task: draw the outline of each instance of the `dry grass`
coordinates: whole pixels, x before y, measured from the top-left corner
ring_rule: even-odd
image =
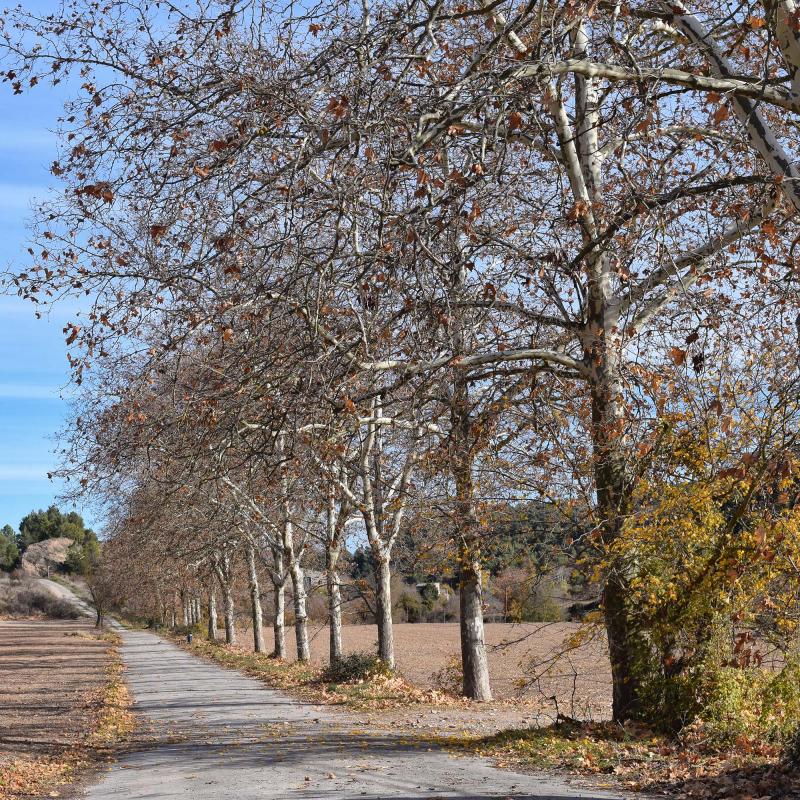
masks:
[[[252,675],[277,688],[287,689],[313,701],[343,706],[358,724],[383,728],[402,729],[422,735],[458,734],[484,737],[511,727],[540,726],[554,721],[559,713],[595,719],[607,719],[610,708],[610,679],[604,639],[593,640],[564,658],[550,675],[524,690],[518,685],[526,680],[531,662],[538,663],[563,647],[582,627],[574,624],[492,624],[487,626],[492,684],[496,699],[488,703],[475,703],[442,691],[443,685],[436,675],[449,669],[459,653],[459,629],[457,624],[395,624],[395,641],[399,675],[391,679],[332,686],[321,681],[321,671],[327,663],[328,629],[311,625],[312,661],[310,665],[294,664],[293,630],[287,628],[288,664],[253,654],[251,633],[240,629],[236,648],[213,646],[196,636],[192,651]],[[374,626],[344,626],[345,652],[374,651],[376,632]],[[448,684],[460,684],[459,676],[450,672]],[[269,650],[272,646],[271,629],[266,637]],[[176,641],[186,646],[181,636]]]
[[[382,710],[407,707],[411,705],[454,705],[458,700],[435,690],[417,688],[398,675],[379,674],[366,679],[337,683],[325,681],[322,667],[318,664],[285,663],[240,647],[218,645],[201,638],[188,645],[182,637],[175,637],[175,641],[194,654],[214,661],[223,666],[238,670],[263,681],[272,687],[291,691],[307,700],[317,703],[346,706],[353,710]]]
[[[525,771],[567,773],[600,779],[607,775],[611,785],[672,797],[678,800],[725,798],[740,800],[787,800],[800,798],[800,771],[781,762],[778,748],[769,744],[743,740],[728,749],[709,747],[699,728],[677,739],[657,733],[642,725],[627,724],[564,722],[541,729],[508,730],[486,737],[469,736],[440,738],[439,743],[461,750],[492,758],[498,766]]]
[[[80,615],[71,603],[61,598],[56,597],[45,588],[31,581],[14,582],[10,581],[0,582],[0,619],[28,619],[44,617],[58,619],[77,619]]]

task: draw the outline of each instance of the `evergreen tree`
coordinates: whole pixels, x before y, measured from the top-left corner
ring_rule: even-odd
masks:
[[[19,551],[16,541],[16,533],[12,527],[7,524],[0,531],[0,569],[5,570],[9,570],[16,566],[19,558]]]

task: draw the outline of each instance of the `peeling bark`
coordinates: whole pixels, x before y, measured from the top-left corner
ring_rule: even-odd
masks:
[[[235,609],[232,588],[229,584],[222,587],[223,597],[225,637],[227,644],[235,644],[236,639],[235,624]]]
[[[286,659],[285,628],[285,587],[284,582],[274,586],[274,600],[275,610],[273,623],[274,647],[271,657],[278,659]]]
[[[304,573],[297,558],[292,558],[289,570],[292,582],[295,622],[295,631],[298,661],[305,662],[310,661],[310,650],[307,627],[306,592],[304,584]]]
[[[208,637],[210,641],[217,641],[217,616],[216,595],[213,589],[210,589],[208,593]]]
[[[455,485],[455,500],[453,515],[458,553],[460,619],[460,639],[462,662],[462,691],[465,696],[478,701],[487,701],[492,699],[485,645],[483,611],[480,525],[475,508],[473,473],[475,454],[479,448],[480,434],[473,431],[473,410],[470,400],[468,376],[461,370],[454,372],[450,402],[450,420],[449,463],[451,475]],[[469,350],[468,319],[465,310],[461,309],[454,315],[453,328],[454,352],[459,357]],[[456,261],[452,291],[455,299],[460,304],[465,298],[466,269],[458,253],[453,255]]]
[[[492,699],[485,645],[480,560],[466,541],[462,541],[459,550],[460,626],[463,679],[463,694],[467,697],[480,701],[488,701]]]
[[[400,472],[392,482],[386,480],[381,429],[376,421],[382,415],[381,402],[377,397],[373,402],[366,437],[362,445],[359,462],[363,496],[361,502],[353,503],[360,506],[373,558],[373,568],[376,587],[376,621],[378,629],[378,654],[382,661],[394,669],[395,662],[392,623],[391,571],[390,566],[392,548],[399,532],[407,504],[407,494],[417,457],[417,438],[408,443],[404,461]]]
[[[393,670],[395,664],[392,611],[391,580],[390,559],[388,553],[383,553],[376,562],[374,572],[376,584],[376,622],[378,630],[378,657]]]
[[[261,653],[265,651],[263,631],[263,615],[261,603],[259,581],[256,567],[255,550],[252,542],[248,542],[246,550],[250,594],[252,618],[254,643],[254,652]]]
[[[285,627],[285,587],[286,575],[284,570],[282,554],[279,547],[272,547],[273,567],[270,573],[273,586],[273,596],[274,610],[273,623],[274,647],[271,657],[282,660],[286,658]]]
[[[780,186],[783,193],[796,210],[800,210],[800,169],[782,146],[772,126],[758,104],[758,100],[735,93],[729,96],[733,109],[753,145],[773,174],[782,177]],[[728,60],[698,17],[693,14],[678,0],[661,4],[672,17],[673,25],[703,50],[715,75],[721,78],[731,78],[735,73]],[[793,73],[793,86],[799,82],[797,71],[799,65],[796,59],[800,56],[800,46],[789,22],[790,15],[794,12],[794,3],[789,0],[782,0],[777,11],[779,19],[777,34],[779,43],[789,68]]]
[[[341,659],[343,655],[342,630],[342,602],[340,584],[340,579],[337,566],[340,555],[340,547],[328,546],[326,550],[326,574],[329,614],[329,659],[332,664]]]
[[[471,425],[466,381],[457,378],[455,385],[451,411],[452,421],[451,467],[456,487],[456,497],[454,518],[458,548],[460,617],[460,637],[463,681],[462,688],[464,696],[481,701],[487,701],[492,699],[485,645],[483,613],[481,547],[479,525],[474,505],[470,435]]]
[[[235,604],[233,594],[233,573],[230,558],[226,552],[214,558],[213,566],[222,594],[226,644],[235,644],[236,639],[235,622]]]

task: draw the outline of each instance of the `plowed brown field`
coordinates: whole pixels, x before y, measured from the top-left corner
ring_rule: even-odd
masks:
[[[59,620],[0,620],[0,762],[21,755],[57,755],[68,750],[88,734],[96,699],[93,694],[107,682],[106,669],[109,663],[108,644],[95,638],[93,626],[85,621]]]

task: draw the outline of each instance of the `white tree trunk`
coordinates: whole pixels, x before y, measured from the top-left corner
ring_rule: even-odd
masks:
[[[729,99],[736,115],[754,147],[772,173],[784,179],[780,185],[781,191],[795,209],[800,210],[800,170],[790,155],[785,151],[768,118],[757,101],[733,93]],[[700,19],[689,11],[679,0],[660,3],[668,13],[672,14],[674,26],[703,49],[710,63],[713,74],[720,77],[736,76],[736,70],[718,46]],[[786,25],[786,20],[791,19],[794,13],[794,3],[784,1],[779,3],[778,22],[776,33],[789,69],[794,72],[793,83],[798,83],[796,58],[800,58],[800,46],[791,27]]]
[[[290,574],[292,582],[295,622],[295,631],[298,661],[305,662],[310,660],[310,650],[307,627],[307,599],[304,581],[304,573],[297,558],[292,554],[286,553],[291,560],[290,565]]]
[[[236,637],[235,626],[235,604],[233,594],[233,571],[229,555],[224,552],[215,556],[213,566],[222,594],[226,644],[235,644]]]
[[[294,537],[293,511],[288,472],[283,469],[281,477],[281,485],[282,493],[281,504],[283,515],[281,537],[283,563],[288,565],[288,571],[292,582],[297,656],[298,661],[305,662],[310,660],[310,651],[307,627],[306,593],[304,582],[304,574],[300,561],[304,547],[302,543],[298,546]],[[284,443],[282,435],[277,444],[280,454],[284,452]]]
[[[164,601],[163,593],[160,586],[156,585],[156,591],[158,606],[158,621],[161,625],[165,625],[167,616],[166,605]]]
[[[208,596],[208,637],[210,641],[217,641],[217,618],[216,595],[213,589],[210,589]]]
[[[285,629],[285,586],[286,576],[284,570],[283,557],[280,548],[272,546],[273,568],[270,575],[273,584],[274,600],[274,614],[273,621],[274,647],[271,657],[284,660],[286,656]]]
[[[327,565],[327,587],[328,593],[330,638],[329,647],[329,659],[332,664],[343,657],[342,631],[342,604],[338,568],[338,562],[340,555],[340,547],[329,544],[326,549]]]
[[[393,669],[395,665],[395,660],[393,636],[390,556],[386,553],[381,553],[376,559],[374,573],[376,585],[376,622],[378,630],[378,656],[388,666]]]
[[[274,646],[272,657],[279,659],[286,659],[285,628],[285,585],[282,581],[279,583],[274,581],[274,618],[273,622]]]
[[[224,615],[225,636],[227,644],[235,644],[236,637],[235,626],[235,607],[232,589],[232,586],[227,582],[222,588],[223,595]]]
[[[456,491],[454,514],[458,552],[460,619],[460,639],[463,677],[462,690],[465,696],[475,700],[487,701],[492,699],[485,646],[481,580],[482,576],[480,523],[475,510],[473,477],[474,461],[477,444],[473,430],[474,415],[466,375],[458,370],[454,376],[450,411],[451,429],[449,460]],[[468,350],[467,318],[461,311],[454,318],[454,352],[458,357]],[[454,296],[458,302],[464,298],[466,271],[462,266],[453,287]],[[582,153],[589,162],[593,159],[596,145],[583,147]],[[579,99],[591,94],[590,88],[584,84],[578,94]]]
[[[255,551],[252,542],[248,542],[246,554],[247,554],[247,560],[253,627],[254,647],[255,652],[262,653],[265,651],[263,631],[263,617],[260,594],[260,590],[256,566]]]
[[[481,566],[479,557],[474,557],[470,551],[468,543],[463,541],[460,554],[460,625],[463,679],[463,692],[466,697],[481,701],[488,701],[492,699],[485,645],[482,601]]]

